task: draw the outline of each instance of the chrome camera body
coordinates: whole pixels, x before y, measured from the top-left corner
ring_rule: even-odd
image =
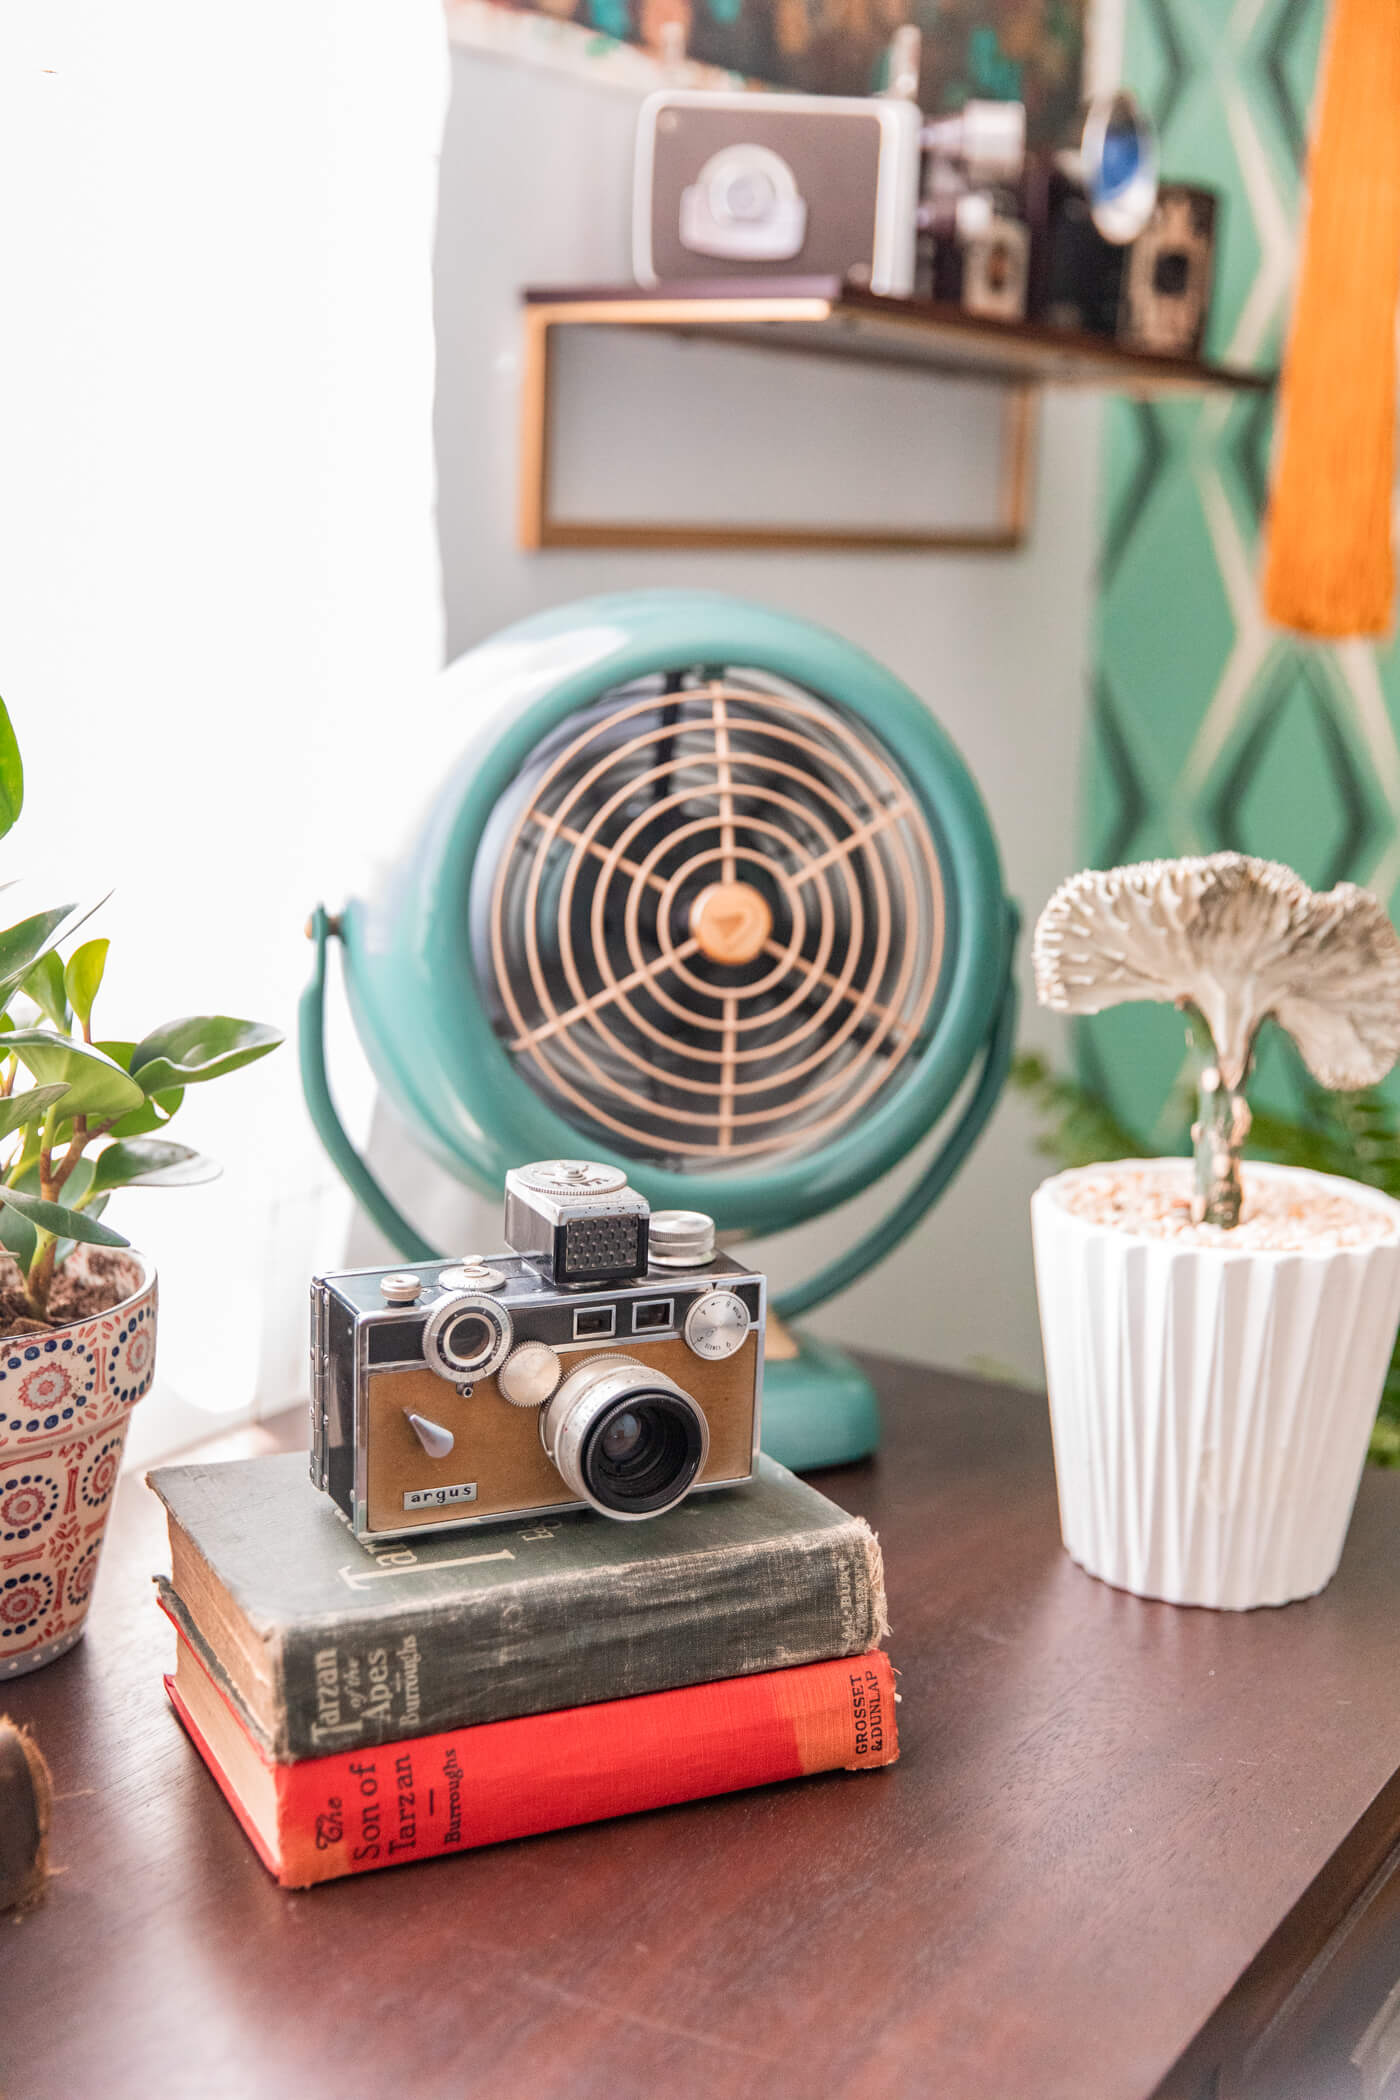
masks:
[[[662,1514],[687,1496],[751,1479],[758,1449],[766,1305],[765,1278],[715,1250],[713,1220],[696,1212],[652,1212],[618,1169],[586,1161],[546,1161],[511,1171],[506,1186],[505,1252],[487,1257],[330,1273],[312,1281],[311,1474],[363,1542],[586,1508],[626,1522]]]

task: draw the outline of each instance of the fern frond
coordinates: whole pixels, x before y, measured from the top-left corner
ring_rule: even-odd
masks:
[[[1073,1079],[1052,1072],[1045,1059],[1036,1053],[1022,1052],[1015,1059],[1010,1076],[1013,1086],[1028,1097],[1046,1123],[1037,1140],[1037,1150],[1066,1167],[1090,1165],[1106,1160],[1147,1157],[1152,1149],[1140,1136],[1119,1119],[1109,1105]]]

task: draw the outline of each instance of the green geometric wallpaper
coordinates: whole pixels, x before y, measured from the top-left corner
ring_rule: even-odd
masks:
[[[1311,644],[1267,624],[1258,593],[1258,542],[1274,417],[1270,396],[1196,402],[1110,405],[1107,414],[1102,539],[1082,839],[1085,861],[1098,865],[1233,847],[1288,861],[1315,887],[1348,877],[1375,889],[1395,915],[1400,898],[1400,655],[1393,646]],[[1204,181],[1224,195],[1208,351],[1227,360],[1272,369],[1280,359],[1295,257],[1305,137],[1326,11],[1322,0],[1127,0],[1125,75],[1157,121],[1164,176]],[[1130,1005],[1081,1025],[1076,1037],[1082,1076],[1142,1134],[1169,1135],[1161,1112],[1184,1065],[1181,1022],[1169,1008]],[[1274,1030],[1252,1093],[1292,1107],[1299,1082]]]

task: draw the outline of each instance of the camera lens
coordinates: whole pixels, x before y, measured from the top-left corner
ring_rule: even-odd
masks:
[[[605,1514],[625,1520],[657,1515],[677,1504],[691,1488],[704,1465],[709,1449],[708,1427],[699,1405],[670,1378],[625,1356],[593,1358],[563,1381],[541,1413],[541,1431],[547,1452],[574,1494]]]
[[[722,215],[734,221],[751,223],[763,220],[771,214],[777,202],[777,196],[772,180],[762,171],[746,169],[731,175],[724,186],[722,197]]]
[[[696,1409],[689,1401],[660,1393],[625,1399],[599,1418],[581,1453],[583,1477],[595,1504],[619,1514],[650,1514],[679,1500],[693,1481],[700,1465],[701,1441]]]
[[[616,1464],[633,1457],[642,1443],[644,1434],[642,1425],[636,1414],[629,1410],[610,1420],[601,1437],[602,1454],[607,1461]]]

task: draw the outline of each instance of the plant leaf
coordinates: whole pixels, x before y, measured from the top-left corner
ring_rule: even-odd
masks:
[[[70,956],[65,973],[66,995],[79,1022],[85,1027],[90,1023],[92,1007],[103,977],[110,941],[104,937],[85,942]]]
[[[63,964],[55,949],[49,949],[29,970],[21,981],[20,989],[41,1011],[59,1031],[67,1031],[69,1014]]]
[[[76,1243],[71,1239],[61,1239],[55,1245],[55,1268],[61,1268],[73,1251]],[[86,1215],[90,1218],[100,1217],[110,1199],[106,1194],[92,1198],[85,1206]]]
[[[0,1202],[0,1247],[10,1254],[27,1275],[37,1253],[38,1237],[34,1226],[17,1210]]]
[[[192,1186],[215,1179],[222,1172],[218,1163],[188,1147],[163,1140],[140,1137],[107,1146],[97,1157],[93,1187],[100,1193],[121,1186]]]
[[[17,986],[38,958],[52,945],[60,930],[76,908],[72,903],[61,907],[45,910],[0,931],[0,992],[7,994]]]
[[[23,768],[17,738],[5,703],[0,699],[0,837],[9,832],[17,819],[23,806]]]
[[[66,1237],[82,1243],[120,1247],[130,1246],[129,1241],[99,1220],[36,1196],[0,1186],[0,1203],[8,1210],[12,1209],[34,1226],[56,1238]]]
[[[79,1043],[45,1030],[17,1030],[6,1039],[6,1051],[16,1055],[40,1084],[63,1082],[71,1089],[63,1104],[62,1121],[81,1115],[104,1121],[124,1114],[142,1104],[142,1091],[117,1062],[95,1047]]]
[[[141,1105],[120,1118],[111,1128],[111,1136],[120,1140],[142,1135],[163,1129],[179,1108],[184,1098],[184,1088],[175,1088],[143,1100]],[[128,1072],[136,1045],[130,1041],[102,1040],[96,1046]]]
[[[68,1090],[63,1082],[34,1088],[22,1094],[0,1098],[0,1140],[26,1124],[39,1122],[53,1104]]]
[[[194,1016],[167,1023],[136,1044],[129,1069],[148,1095],[225,1075],[267,1054],[282,1042],[281,1032],[265,1024],[220,1016]]]

